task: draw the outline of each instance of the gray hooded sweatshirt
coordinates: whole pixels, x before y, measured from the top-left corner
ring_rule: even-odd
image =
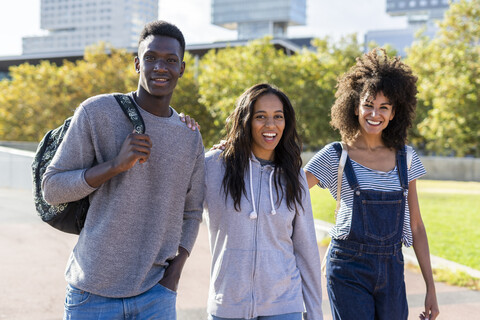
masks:
[[[253,155],[250,161],[250,169],[246,171],[245,184],[247,196],[241,198],[241,211],[235,211],[231,196],[226,197],[222,185],[224,174],[224,163],[219,157],[221,151],[216,150],[206,153],[205,165],[206,169],[204,215],[209,231],[210,248],[212,253],[211,276],[207,312],[219,317],[230,318],[249,318],[298,312],[306,312],[305,318],[311,320],[323,319],[321,306],[322,302],[320,259],[316,239],[308,186],[302,169],[300,179],[304,190],[302,208],[298,214],[288,208],[284,197],[279,204],[271,175],[274,168],[269,165],[262,166]]]

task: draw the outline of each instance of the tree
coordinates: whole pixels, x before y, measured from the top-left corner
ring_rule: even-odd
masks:
[[[61,67],[47,61],[43,61],[38,65],[24,64],[10,68],[11,80],[1,80],[0,89],[3,94],[0,97],[0,138],[6,140],[39,141],[47,131],[60,125],[67,117],[71,116],[78,105],[88,97],[98,94],[112,92],[126,92],[136,89],[136,75],[133,65],[133,56],[124,50],[110,48],[103,44],[86,49],[85,59],[74,62],[64,61]]]
[[[330,115],[330,108],[333,102],[336,82],[337,77],[355,63],[355,58],[361,54],[360,46],[356,41],[356,37],[352,36],[341,40],[339,44],[331,44],[328,38],[315,40],[313,44],[318,50],[314,52],[305,49],[293,55],[288,55],[282,50],[275,48],[269,37],[249,42],[245,47],[230,47],[219,51],[211,50],[200,60],[199,81],[200,102],[204,104],[214,121],[208,126],[213,126],[217,135],[213,137],[213,142],[218,142],[224,134],[223,130],[226,118],[234,109],[236,100],[246,89],[257,83],[268,82],[278,87],[288,95],[296,111],[298,122],[298,128],[306,147],[310,149],[317,149],[337,137],[329,125]]]
[[[207,109],[205,105],[200,101],[199,86],[197,75],[199,71],[198,68],[198,58],[196,58],[187,52],[186,51],[184,59],[186,66],[185,71],[182,77],[178,82],[172,98],[171,104],[179,113],[182,112],[194,118],[201,126],[201,132],[204,143],[204,145],[213,145],[218,139],[215,126],[209,125],[215,121],[212,115]]]
[[[453,151],[458,156],[472,155],[477,157],[480,155],[480,26],[478,22],[480,17],[480,0],[462,0],[457,3],[452,3],[443,20],[440,24],[440,29],[437,35],[432,39],[421,35],[408,51],[407,63],[412,66],[419,78],[418,84],[419,90],[419,104],[417,128],[413,136],[413,142],[419,145],[423,145],[427,151],[439,154],[449,154]]]

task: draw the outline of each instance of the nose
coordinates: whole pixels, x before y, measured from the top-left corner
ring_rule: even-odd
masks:
[[[265,126],[268,127],[273,127],[275,122],[273,117],[267,117],[266,120]]]
[[[167,69],[167,65],[163,60],[159,59],[155,62],[153,70],[156,71],[166,71]]]

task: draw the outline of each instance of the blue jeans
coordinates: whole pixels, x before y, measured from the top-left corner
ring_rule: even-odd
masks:
[[[64,314],[64,320],[88,320],[92,319],[119,320],[126,320],[131,319],[140,320],[144,319],[155,320],[176,320],[176,299],[177,293],[158,284],[144,293],[137,296],[126,298],[109,298],[96,295],[76,288],[67,284]]]
[[[302,313],[298,312],[296,313],[292,313],[276,315],[268,316],[261,316],[249,319],[247,320],[302,320]],[[248,319],[236,318],[224,318],[218,317],[211,315],[210,314],[208,320],[246,320]]]

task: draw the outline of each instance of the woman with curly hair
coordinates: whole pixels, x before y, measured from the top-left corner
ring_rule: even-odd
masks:
[[[306,307],[306,319],[323,319],[321,305],[322,301],[320,263],[307,181],[301,166],[301,145],[297,134],[294,110],[287,96],[269,84],[257,84],[245,91],[239,98],[235,109],[228,119],[225,150],[214,150],[206,153],[205,206],[205,219],[208,226],[212,260],[208,307],[209,319],[301,320]]]
[[[416,78],[408,66],[401,62],[399,58],[389,58],[384,49],[375,49],[357,59],[356,64],[338,82],[335,102],[331,109],[331,125],[341,133],[342,142],[327,145],[313,157],[305,167],[309,187],[316,185],[329,190],[333,197],[337,199],[337,185],[340,186],[340,201],[337,207],[335,224],[330,233],[332,238],[326,258],[327,290],[334,320],[408,319],[408,309],[404,279],[404,262],[402,252],[402,244],[408,247],[413,245],[426,285],[425,311],[420,315],[421,319],[435,319],[439,313],[431,267],[427,236],[420,212],[416,188],[416,179],[425,174],[425,170],[416,153],[406,145],[408,128],[412,125],[416,107]],[[347,152],[343,173],[338,170],[343,149]]]

